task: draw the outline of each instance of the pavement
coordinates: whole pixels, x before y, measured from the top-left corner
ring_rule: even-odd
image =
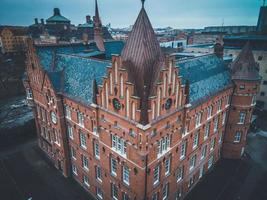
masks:
[[[31,140],[26,143],[15,148],[5,150],[0,153],[0,200],[26,200],[30,199],[35,200],[87,200],[93,199],[82,187],[71,179],[67,179],[46,159],[44,155],[39,149],[35,140]]]

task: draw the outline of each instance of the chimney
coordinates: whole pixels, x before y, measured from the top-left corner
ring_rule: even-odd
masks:
[[[88,23],[89,24],[91,20],[91,16],[89,15],[87,15],[86,18],[86,23]]]
[[[44,25],[44,19],[42,17],[41,21],[41,24]]]
[[[38,18],[33,19],[35,20],[35,24],[38,25]]]

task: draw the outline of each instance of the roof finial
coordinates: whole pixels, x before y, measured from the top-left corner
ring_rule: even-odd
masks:
[[[141,0],[142,4],[142,8],[144,8],[144,6],[145,0]]]

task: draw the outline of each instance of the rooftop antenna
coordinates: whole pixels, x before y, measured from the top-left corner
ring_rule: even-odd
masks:
[[[144,6],[145,0],[141,0],[142,4],[142,8],[144,8]]]

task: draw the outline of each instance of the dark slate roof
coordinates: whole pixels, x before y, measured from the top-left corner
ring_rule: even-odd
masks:
[[[48,75],[56,91],[76,100],[78,100],[86,104],[92,103],[93,91],[93,82],[95,78],[98,85],[102,85],[102,77],[106,75],[108,66],[111,66],[111,61],[104,61],[88,58],[88,53],[86,53],[87,47],[81,44],[80,45],[64,46],[37,47],[37,54],[39,58],[41,65]],[[123,47],[123,42],[117,41],[113,41],[109,42],[105,42],[106,48],[111,59],[111,54],[120,54],[120,52]],[[90,54],[98,53],[98,51],[92,51]],[[89,47],[94,48],[92,45]]]
[[[236,59],[231,65],[232,73],[232,77],[233,79],[248,80],[258,80],[260,79],[259,72],[259,64],[255,61],[250,45],[249,41],[244,47]]]
[[[229,69],[222,60],[213,54],[203,56],[194,58],[180,61],[177,62],[177,66],[179,69],[179,76],[182,76],[183,84],[185,84],[186,80],[189,80],[190,85],[189,94],[189,103],[194,104],[206,98],[215,94],[229,86],[231,83],[231,77]]]

